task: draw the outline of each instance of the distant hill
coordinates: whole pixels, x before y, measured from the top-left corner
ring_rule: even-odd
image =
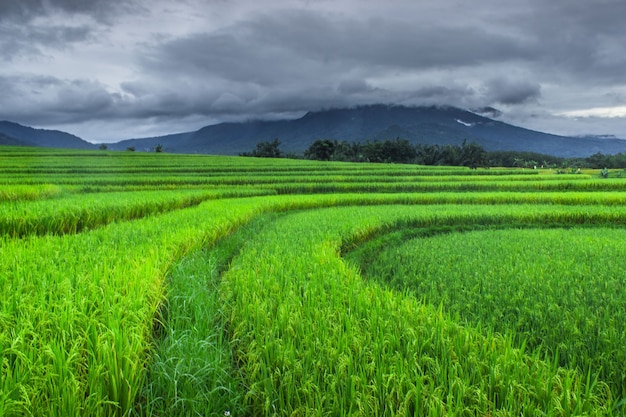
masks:
[[[153,151],[156,146],[160,144],[164,146],[166,152],[181,153],[206,153],[204,152],[200,152],[196,149],[186,148],[180,145],[187,142],[196,132],[185,132],[187,133],[172,134],[163,136],[123,140],[115,143],[111,143],[107,144],[109,150],[125,150],[129,148],[134,148],[138,151]]]
[[[271,121],[252,121],[236,123],[223,123],[207,126],[197,131],[158,137],[126,140],[109,145],[109,149],[125,149],[132,146],[139,150],[153,149],[157,144],[161,144],[166,152],[183,153],[226,154],[234,155],[253,150],[258,142],[271,141],[276,138],[281,142],[281,149],[287,152],[301,153],[316,139],[331,139],[353,141],[381,140],[403,138],[415,144],[444,144],[459,145],[465,140],[478,143],[489,151],[500,150],[534,152],[563,157],[585,157],[596,153],[611,154],[626,152],[626,140],[611,138],[587,137],[565,137],[525,129],[494,120],[479,114],[498,115],[497,110],[489,108],[472,112],[453,107],[418,107],[371,105],[348,109],[338,109],[310,112],[298,119]]]
[[[611,154],[626,152],[626,140],[601,136],[567,137],[543,133],[513,126],[485,116],[498,117],[498,109],[486,108],[469,111],[453,107],[419,107],[370,105],[353,108],[335,109],[311,112],[297,119],[270,121],[251,121],[235,123],[223,123],[207,126],[196,131],[173,134],[164,136],[124,140],[106,145],[111,150],[124,150],[132,146],[138,151],[152,151],[158,144],[162,145],[165,152],[233,155],[252,151],[258,142],[280,140],[283,152],[301,153],[317,139],[332,139],[349,142],[403,138],[414,144],[460,145],[464,141],[480,143],[487,151],[515,151],[539,153],[562,157],[586,157],[596,153]],[[37,129],[6,121],[0,121],[0,144],[82,149],[94,149],[99,146],[85,141],[78,137],[61,131]]]
[[[22,146],[33,146],[33,145],[24,141],[19,140],[9,136],[2,133],[0,133],[0,143],[1,145]]]
[[[78,137],[65,132],[54,130],[37,129],[21,125],[13,122],[5,121],[0,121],[0,144],[5,145],[37,146],[59,148],[88,149],[95,149],[97,146],[86,141]]]

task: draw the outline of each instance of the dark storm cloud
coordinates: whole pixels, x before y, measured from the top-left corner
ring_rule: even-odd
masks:
[[[38,17],[45,16],[51,13],[81,14],[90,16],[96,21],[109,23],[112,17],[121,13],[127,13],[136,12],[142,9],[140,1],[134,0],[22,0],[4,0],[0,2],[0,21],[4,21],[8,20],[22,22],[28,22]]]
[[[6,60],[36,55],[46,56],[46,48],[60,49],[64,50],[82,42],[94,40],[96,34],[102,31],[101,27],[106,27],[111,24],[115,16],[136,9],[133,2],[120,0],[112,1],[88,0],[8,0],[0,2],[0,57]],[[74,16],[78,15],[88,19],[85,23],[76,23]]]
[[[554,75],[578,78],[590,78],[597,82],[612,83],[616,81],[624,82],[625,78],[623,69],[626,62],[626,31],[624,27],[624,16],[626,16],[626,2],[619,0],[600,0],[592,2],[581,0],[557,0],[548,2],[539,0],[531,0],[533,8],[526,18],[518,24],[526,34],[536,36],[538,40],[535,58],[545,69],[559,70],[560,73]]]
[[[465,108],[469,108],[484,104],[485,100],[473,87],[461,83],[457,83],[451,81],[443,85],[431,85],[406,92],[398,102],[402,104],[435,105],[452,105]]]
[[[451,6],[439,11],[438,19],[389,14],[377,17],[362,17],[357,14],[325,13],[310,9],[276,10],[271,13],[258,13],[215,31],[196,33],[154,45],[146,51],[141,63],[142,70],[157,77],[164,76],[175,82],[176,78],[201,77],[228,86],[235,83],[245,90],[254,90],[261,95],[256,104],[274,101],[264,94],[279,96],[287,108],[309,101],[316,102],[324,100],[304,97],[303,91],[325,92],[327,104],[342,103],[351,95],[355,104],[365,101],[429,101],[441,103],[447,100],[456,105],[523,104],[541,99],[541,83],[563,78],[580,83],[591,71],[600,72],[605,79],[623,77],[624,45],[608,35],[618,33],[620,19],[614,16],[615,10],[621,11],[625,7],[618,1],[603,1],[598,10],[588,13],[583,2],[568,0],[545,4],[532,1],[527,6],[510,12],[494,3],[490,19],[477,26],[471,19],[472,10],[465,15]],[[405,90],[393,93],[369,80],[393,77],[395,72],[419,74],[424,71],[452,72],[446,80],[416,82]],[[518,79],[504,78],[503,73],[519,68],[528,74]],[[489,67],[480,80],[463,74]],[[486,86],[482,92],[474,88],[478,83]],[[285,99],[291,92],[294,104]]]
[[[521,104],[538,100],[541,96],[541,88],[539,84],[525,80],[512,80],[505,78],[496,78],[490,80],[485,83],[486,91],[486,95],[489,101],[496,103],[511,105]]]
[[[146,10],[141,8],[139,1],[133,0],[78,0],[5,0],[0,2],[0,57],[9,60],[22,56],[37,55],[45,55],[44,48],[66,49],[85,41],[92,41],[97,33],[102,33],[102,29],[110,26],[114,21],[116,17],[128,13],[137,13]],[[74,23],[77,16],[87,18],[87,23]],[[63,24],[67,21],[74,24]]]
[[[206,89],[207,98],[200,101],[199,113],[221,112],[228,108],[261,113],[265,111],[291,111],[297,108],[304,111],[324,107],[382,102],[418,102],[459,104],[470,96],[474,100],[477,93],[468,85],[462,85],[462,81],[449,80],[449,85],[429,85],[427,80],[395,92],[376,84],[368,79],[391,77],[396,70],[404,74],[468,67],[509,60],[525,59],[530,53],[528,44],[508,35],[470,26],[440,24],[415,24],[400,18],[357,19],[341,14],[324,14],[309,10],[280,10],[244,19],[218,30],[192,34],[153,45],[141,51],[139,62],[142,73],[155,79],[168,79],[167,85],[179,85],[182,93]],[[159,101],[159,105],[171,107],[177,100],[167,92]],[[229,93],[229,100],[210,99],[223,93]]]
[[[339,83],[337,90],[340,94],[345,94],[349,95],[356,94],[370,93],[377,90],[364,80],[362,79],[352,79],[350,80],[344,80]]]
[[[23,0],[19,1],[4,1],[0,2],[0,20],[8,20],[8,19],[24,21],[30,20],[38,15],[44,14],[47,11],[43,0]]]
[[[621,0],[597,0],[592,3],[586,0],[553,0],[549,2],[542,0],[530,0],[531,10],[527,22],[534,28],[539,30],[543,33],[551,32],[558,36],[566,36],[579,33],[594,35],[605,34],[624,34],[623,18],[626,13],[626,4]]]
[[[105,86],[97,82],[88,80],[65,80],[48,76],[0,76],[0,89],[4,94],[0,96],[0,106],[3,118],[38,124],[44,123],[79,122],[93,118],[119,117],[117,106],[123,103],[122,97],[115,93],[111,94],[106,90]],[[31,108],[38,107],[38,112],[34,115]]]
[[[416,69],[463,66],[527,57],[530,53],[526,44],[505,34],[490,33],[482,28],[420,25],[397,19],[375,19],[357,20],[342,16],[329,16],[305,10],[290,10],[276,12],[240,22],[220,31],[194,34],[155,46],[144,64],[146,68],[168,68],[172,71],[210,74],[231,80],[271,85],[288,81],[301,81],[313,78],[330,78],[342,73],[345,69],[360,67],[375,71],[382,69]]]
[[[40,47],[44,46],[62,49],[67,48],[69,45],[87,40],[90,36],[91,28],[87,26],[80,26],[76,27],[66,26],[30,27],[30,28],[18,25],[5,25],[0,27],[0,56],[8,60],[18,56],[24,56],[42,53]]]
[[[344,15],[324,15],[304,10],[292,10],[262,16],[251,22],[242,22],[241,28],[252,34],[256,41],[264,44],[279,45],[285,49],[317,61],[341,61],[355,64],[382,67],[419,69],[437,66],[443,67],[474,64],[514,58],[527,55],[526,45],[505,34],[492,33],[486,28],[458,24],[455,20],[432,22],[413,22],[410,16],[396,16],[359,19]]]
[[[390,104],[448,104],[471,108],[494,105],[529,114],[554,114],[564,111],[623,104],[604,100],[608,93],[626,96],[626,33],[623,22],[626,6],[624,0],[518,0],[485,0],[471,4],[458,0],[393,0],[292,1],[288,0],[186,0],[172,3],[164,0],[0,0],[0,57],[6,65],[0,69],[0,117],[30,114],[32,119],[61,121],[116,120],[164,122],[163,133],[168,133],[167,123],[190,117],[214,121],[273,117],[324,108],[383,102]]]

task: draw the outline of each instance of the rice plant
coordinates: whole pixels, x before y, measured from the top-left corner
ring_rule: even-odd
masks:
[[[263,232],[233,264],[224,277],[224,301],[232,305],[230,321],[236,356],[249,384],[248,401],[254,415],[286,415],[308,413],[317,410],[323,414],[344,415],[405,415],[486,414],[493,413],[533,415],[610,414],[614,398],[606,385],[574,370],[559,367],[557,362],[547,361],[520,346],[510,337],[493,333],[483,334],[477,329],[459,324],[436,306],[425,305],[412,296],[391,292],[375,284],[362,281],[357,270],[344,263],[338,255],[341,241],[346,237],[412,217],[419,221],[434,220],[454,215],[454,210],[432,214],[426,209],[381,207],[360,209],[348,208],[319,210],[288,216]]]
[[[623,275],[617,271],[625,270],[623,241],[626,236],[623,229],[590,228],[546,229],[531,228],[522,230],[514,229],[445,234],[428,238],[417,238],[379,252],[367,266],[367,275],[403,292],[407,290],[424,303],[439,305],[449,314],[467,325],[483,327],[487,330],[511,335],[518,345],[530,350],[539,350],[547,359],[558,358],[558,363],[597,376],[612,387],[617,397],[626,397],[626,354],[623,349],[626,339],[618,317],[626,299],[626,289]],[[367,258],[371,260],[372,253],[368,250]]]
[[[184,155],[1,148],[0,185],[0,416],[27,415],[274,415],[625,415],[623,362],[621,243],[626,217],[626,195],[622,178],[598,179],[597,174],[557,175],[547,171],[491,170]]]

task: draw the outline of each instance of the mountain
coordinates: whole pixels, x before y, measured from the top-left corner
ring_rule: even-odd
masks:
[[[516,151],[533,152],[563,157],[586,157],[596,153],[611,154],[626,152],[626,140],[603,136],[566,137],[534,131],[510,125],[485,116],[499,117],[499,110],[490,107],[469,111],[453,107],[416,107],[377,105],[370,105],[353,108],[332,109],[308,113],[297,119],[266,121],[259,120],[235,123],[223,123],[207,126],[196,131],[149,138],[129,139],[107,145],[109,149],[124,150],[132,146],[139,151],[150,151],[160,144],[166,152],[235,155],[244,152],[251,152],[259,142],[279,140],[283,151],[290,153],[301,153],[317,139],[334,139],[348,142],[402,138],[416,144],[460,145],[464,140],[480,144],[488,151]],[[98,146],[65,132],[32,128],[6,121],[0,121],[0,144],[83,149],[94,149]]]
[[[65,132],[54,130],[37,129],[21,125],[13,122],[5,121],[0,121],[0,145],[9,145],[36,146],[58,148],[91,149],[95,149],[96,145],[87,142],[78,137]]]
[[[478,143],[489,151],[504,150],[534,152],[563,157],[585,157],[596,153],[611,154],[626,152],[626,140],[594,137],[567,137],[543,133],[514,126],[484,116],[476,112],[497,116],[499,111],[490,107],[473,112],[453,107],[416,107],[377,105],[309,112],[297,120],[253,121],[234,123],[223,123],[207,126],[197,131],[158,137],[126,140],[109,145],[109,149],[125,149],[132,146],[139,150],[148,150],[160,143],[166,152],[183,153],[228,154],[232,155],[252,151],[259,142],[277,139],[281,142],[281,149],[286,152],[301,153],[316,139],[331,139],[352,141],[382,140],[400,138],[406,139],[415,144],[459,145],[465,140]]]
[[[22,146],[32,146],[32,144],[19,140],[9,136],[2,133],[0,133],[0,145]]]
[[[473,109],[470,111],[472,112],[482,116],[488,117],[493,119],[497,119],[498,117],[502,116],[503,112],[499,110],[489,106],[485,107],[484,107]]]
[[[159,144],[165,147],[167,152],[182,153],[206,153],[204,152],[200,152],[192,145],[189,149],[181,145],[186,142],[197,132],[187,132],[185,133],[181,133],[155,137],[131,139],[124,140],[114,143],[107,144],[109,150],[125,150],[129,148],[134,148],[138,151],[152,151]]]

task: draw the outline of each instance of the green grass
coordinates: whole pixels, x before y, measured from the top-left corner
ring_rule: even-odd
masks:
[[[14,201],[35,200],[54,197],[60,195],[62,191],[61,187],[49,184],[29,185],[21,185],[10,186],[4,185],[0,190],[0,203],[7,201]]]
[[[566,415],[583,413],[608,414],[613,400],[604,383],[586,383],[586,375],[562,368],[516,346],[512,338],[491,333],[484,335],[477,329],[459,324],[436,307],[422,304],[415,297],[390,292],[379,286],[361,280],[357,270],[346,264],[338,255],[342,241],[376,228],[391,227],[398,221],[413,217],[418,221],[444,219],[459,212],[459,208],[443,209],[434,214],[428,210],[411,207],[347,207],[294,214],[280,220],[261,234],[233,264],[224,277],[225,301],[233,304],[230,319],[237,357],[250,385],[248,396],[253,415],[317,413],[339,415],[427,415],[503,413],[513,415]],[[477,207],[476,211],[489,212],[488,208]]]
[[[96,415],[275,415],[535,415],[539,416],[624,415],[623,292],[622,238],[626,217],[624,179],[601,179],[596,175],[558,175],[546,170],[477,170],[407,165],[331,163],[292,160],[0,147],[0,293],[0,416],[29,415],[69,416]]]
[[[247,415],[249,411],[244,404],[245,389],[243,375],[233,366],[234,360],[228,333],[227,312],[218,292],[222,273],[226,270],[231,259],[240,252],[247,242],[271,220],[271,216],[263,216],[238,229],[229,236],[201,250],[194,252],[177,263],[167,279],[168,289],[167,300],[162,306],[154,331],[155,345],[142,394],[143,402],[137,412],[141,415],[199,415],[222,416],[226,413],[233,415]]]
[[[368,260],[365,271],[368,276],[403,292],[408,291],[424,303],[438,305],[458,321],[471,326],[482,326],[486,331],[511,334],[518,346],[524,345],[531,351],[538,350],[546,358],[557,357],[560,365],[596,375],[611,386],[616,395],[626,398],[626,354],[623,348],[626,336],[616,321],[626,300],[626,288],[623,275],[618,272],[626,269],[623,244],[626,233],[623,229],[589,228],[573,229],[513,229],[452,233],[426,238],[417,238],[381,251],[373,248],[360,256]]]
[[[228,234],[234,227],[246,221],[256,209],[246,203],[245,199],[238,204],[223,203],[214,208],[201,206],[128,223],[115,224],[90,232],[76,235],[32,237],[20,240],[5,240],[0,248],[0,289],[5,296],[0,307],[0,322],[2,371],[0,386],[7,386],[0,408],[39,415],[55,410],[54,415],[126,415],[133,407],[143,384],[151,337],[150,331],[155,315],[164,296],[164,279],[174,262],[189,251]],[[53,370],[58,367],[64,369],[63,374]]]
[[[72,234],[106,225],[110,223],[136,219],[197,205],[204,201],[226,198],[273,194],[272,191],[241,187],[237,189],[228,188],[205,190],[200,189],[190,190],[151,191],[69,194],[61,198],[24,202],[0,203],[3,210],[0,214],[0,233],[14,237],[33,235],[56,234],[54,235]]]

